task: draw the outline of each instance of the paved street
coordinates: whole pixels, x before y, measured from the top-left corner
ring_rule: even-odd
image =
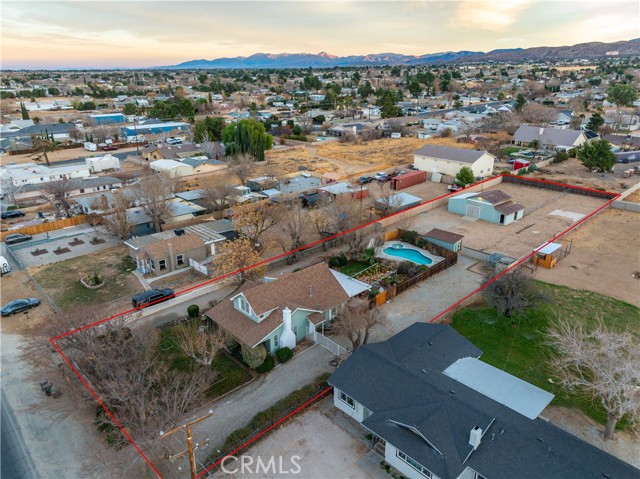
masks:
[[[1,393],[1,404],[0,411],[1,419],[0,428],[1,432],[0,451],[1,464],[0,469],[3,478],[28,479],[38,479],[41,477],[36,470],[31,456],[24,443],[20,429],[16,421],[13,411],[7,402],[4,390]]]

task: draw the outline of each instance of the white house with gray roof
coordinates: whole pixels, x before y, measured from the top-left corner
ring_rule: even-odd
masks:
[[[483,178],[491,175],[493,171],[495,156],[484,150],[479,150],[448,147],[428,144],[414,152],[414,168],[431,173],[440,173],[445,175],[454,176],[459,172],[462,167],[467,166],[471,168],[475,177],[479,177]]]
[[[553,128],[546,128],[535,126],[525,125],[521,125],[514,134],[513,143],[517,145],[528,145],[533,141],[538,141],[540,147],[547,147],[555,149],[563,149],[565,150],[581,146],[587,139],[583,131],[569,129]]]
[[[572,435],[539,416],[553,398],[552,394],[479,360],[482,351],[448,325],[415,323],[386,341],[361,346],[337,368],[327,381],[333,387],[334,406],[369,430],[372,449],[404,476],[411,479],[576,478],[605,478],[630,479],[640,477],[640,470]]]

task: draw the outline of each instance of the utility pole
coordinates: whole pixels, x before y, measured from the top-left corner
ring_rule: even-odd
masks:
[[[187,441],[187,451],[183,451],[175,455],[170,455],[169,458],[172,461],[188,453],[191,473],[191,479],[196,479],[196,464],[191,430],[191,426],[208,418],[213,415],[213,410],[210,409],[208,414],[177,427],[167,432],[160,431],[161,438],[164,438],[184,428],[186,433]],[[208,444],[208,439],[202,444]],[[196,443],[196,448],[201,444]]]

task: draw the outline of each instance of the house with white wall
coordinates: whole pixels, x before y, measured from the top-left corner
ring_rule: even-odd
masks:
[[[454,176],[459,172],[462,167],[466,166],[470,167],[476,177],[484,178],[492,175],[495,158],[495,156],[484,150],[479,150],[448,147],[428,144],[414,152],[414,168],[431,173],[440,173],[445,175]]]
[[[427,479],[540,478],[568,478],[607,477],[621,479],[637,478],[640,471],[632,466],[554,425],[539,416],[555,396],[548,392],[481,361],[482,351],[448,325],[415,323],[386,341],[361,346],[337,368],[327,381],[333,388],[334,406],[370,432],[370,447],[401,475],[411,479]]]

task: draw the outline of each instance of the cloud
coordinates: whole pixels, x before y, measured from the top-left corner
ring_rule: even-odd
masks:
[[[522,12],[533,3],[533,0],[510,0],[506,1],[484,0],[464,0],[459,3],[454,21],[454,24],[458,26],[475,28],[483,30],[496,31],[502,31],[507,29],[517,22]]]

